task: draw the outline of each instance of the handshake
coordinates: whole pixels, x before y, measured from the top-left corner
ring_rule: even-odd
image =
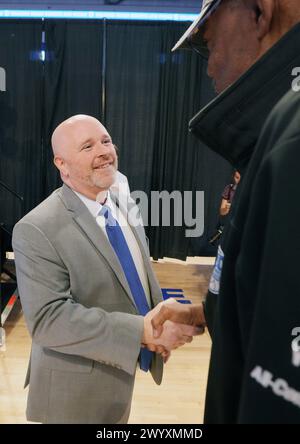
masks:
[[[144,332],[142,340],[142,345],[152,351],[161,354],[166,363],[170,355],[171,351],[187,343],[192,342],[193,336],[203,334],[205,326],[205,318],[202,304],[188,305],[182,304],[172,299],[160,303],[144,317]]]

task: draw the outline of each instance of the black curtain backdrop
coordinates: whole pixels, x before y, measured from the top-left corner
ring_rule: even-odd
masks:
[[[24,211],[28,211],[39,203],[41,199],[42,157],[42,125],[41,118],[42,96],[42,66],[37,59],[41,44],[42,22],[28,21],[19,22],[15,21],[0,20],[0,66],[6,70],[6,91],[0,91],[0,180],[24,197],[25,206]],[[23,210],[19,200],[14,197],[0,186],[0,221],[12,226],[22,215]]]
[[[131,190],[143,190],[150,196],[151,191],[192,191],[194,199],[196,190],[205,191],[204,235],[198,238],[185,238],[186,227],[150,227],[146,230],[150,240],[151,254],[156,258],[167,256],[185,259],[187,255],[198,255],[215,254],[215,249],[208,246],[208,239],[214,230],[217,223],[221,195],[224,185],[230,179],[231,167],[218,156],[205,147],[188,132],[188,121],[198,110],[212,99],[214,95],[211,82],[206,73],[206,63],[197,54],[187,51],[171,52],[171,48],[187,27],[187,24],[170,23],[124,23],[110,22],[107,27],[107,90],[106,124],[120,149],[120,170],[128,176]],[[149,207],[149,220],[152,213]]]
[[[188,120],[213,97],[212,85],[206,74],[206,64],[199,56],[188,51],[171,52],[171,48],[187,27],[188,23],[160,22],[139,22],[48,20],[43,23],[39,21],[0,21],[0,66],[7,67],[10,85],[7,92],[0,92],[1,108],[1,125],[0,142],[1,150],[0,179],[5,180],[17,191],[25,195],[26,211],[32,208],[61,184],[59,176],[53,165],[50,141],[52,132],[56,125],[68,117],[79,113],[92,115],[100,119],[107,127],[120,151],[119,170],[127,175],[131,190],[142,190],[150,197],[152,191],[194,191],[205,191],[204,235],[198,238],[185,238],[185,227],[146,227],[150,242],[151,255],[156,258],[167,256],[184,259],[188,255],[205,255],[215,253],[208,245],[208,238],[213,232],[217,222],[221,193],[230,176],[231,167],[218,156],[214,154],[188,133]],[[6,197],[5,205],[0,206],[8,214],[18,218],[11,198]],[[45,50],[45,61],[33,58],[40,48]],[[18,43],[14,43],[14,37],[10,35],[18,36]]]
[[[99,21],[85,21],[47,20],[45,24],[46,57],[44,67],[45,71],[44,81],[44,132],[46,151],[46,170],[44,191],[46,196],[53,190],[62,184],[57,170],[52,163],[51,134],[58,124],[69,117],[76,114],[89,114],[101,120],[102,114],[102,62],[103,24]]]

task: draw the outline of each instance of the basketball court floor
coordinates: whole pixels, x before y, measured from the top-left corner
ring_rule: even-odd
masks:
[[[161,386],[156,386],[150,375],[138,370],[137,374],[129,423],[136,424],[197,424],[202,423],[203,417],[205,394],[211,343],[206,331],[202,336],[194,338],[192,343],[174,351],[165,367],[163,382]],[[22,424],[27,423],[25,415],[27,389],[23,389],[24,382],[30,350],[30,340],[19,303],[17,303],[5,323],[6,337],[6,351],[0,351],[0,424]],[[198,303],[202,300],[206,293],[214,258],[192,258],[184,262],[170,259],[166,259],[153,262],[153,266],[165,295],[173,296],[179,300],[186,302]]]

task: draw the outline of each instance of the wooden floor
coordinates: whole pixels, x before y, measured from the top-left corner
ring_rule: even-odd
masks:
[[[206,332],[203,336],[195,338],[193,342],[173,352],[171,357],[165,368],[162,386],[156,386],[149,374],[138,371],[135,386],[132,408],[129,422],[137,424],[197,424],[202,423],[210,348],[211,344],[209,336]],[[27,423],[25,414],[27,391],[23,389],[23,385],[26,371],[30,348],[30,340],[25,324],[20,305],[17,305],[6,322],[5,327],[7,339],[6,351],[0,353],[0,424],[12,424]],[[160,261],[153,264],[162,288],[175,288],[182,289],[186,298],[195,303],[200,302],[205,295],[212,266],[204,264],[213,262],[205,260],[196,260],[185,263],[173,260]]]

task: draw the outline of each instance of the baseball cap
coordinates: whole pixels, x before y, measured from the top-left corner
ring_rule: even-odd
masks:
[[[202,32],[199,29],[208,18],[216,9],[220,4],[222,0],[203,0],[200,14],[198,16],[172,49],[172,51],[179,49],[194,49],[198,52],[203,56],[207,58],[208,56],[208,50],[202,36]]]

